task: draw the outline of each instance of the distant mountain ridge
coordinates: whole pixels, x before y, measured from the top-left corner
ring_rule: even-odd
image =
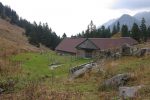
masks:
[[[117,25],[118,21],[120,23],[120,27],[123,25],[127,25],[129,29],[129,31],[132,27],[134,23],[136,23],[140,26],[142,18],[145,18],[146,24],[148,26],[150,26],[150,12],[142,12],[138,13],[133,16],[131,16],[127,14],[123,14],[120,18],[116,19],[109,20],[109,21],[103,24],[103,27],[104,25],[107,29],[109,27],[112,32],[114,25]]]
[[[150,26],[150,11],[148,12],[141,12],[134,15],[133,17],[141,21],[142,18],[145,18],[146,24],[148,26]]]
[[[108,27],[116,21],[118,19],[112,19],[107,22],[103,24],[105,27]]]

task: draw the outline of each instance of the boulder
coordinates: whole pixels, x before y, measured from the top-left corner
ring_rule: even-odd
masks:
[[[115,87],[124,86],[128,81],[131,77],[132,76],[128,73],[123,73],[125,74],[120,74],[116,75],[109,79],[104,82],[103,85],[107,87]]]
[[[142,48],[141,50],[145,51],[145,55],[150,55],[150,48]]]
[[[137,97],[138,91],[140,89],[144,86],[141,85],[139,86],[125,87],[119,87],[119,95],[123,100],[128,99],[135,99],[133,98]]]
[[[142,48],[138,50],[135,54],[136,56],[140,57],[150,54],[150,48]]]
[[[119,52],[115,52],[117,53],[114,53],[113,57],[115,60],[120,58],[121,57],[121,53]]]
[[[124,44],[122,47],[122,54],[123,56],[132,55],[132,47],[128,44]]]
[[[80,76],[81,75],[82,75],[87,72],[91,70],[96,64],[94,63],[86,63],[88,64],[84,64],[80,66],[74,67],[74,68],[70,70],[70,78],[71,80]]]
[[[121,47],[122,51],[122,55],[125,56],[130,56],[134,55],[134,53],[138,51],[138,48],[137,48],[133,46],[128,45],[130,44],[125,44]]]

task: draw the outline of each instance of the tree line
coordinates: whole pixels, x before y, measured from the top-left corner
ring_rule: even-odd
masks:
[[[109,27],[107,28],[104,27],[106,26],[101,26],[100,28],[96,28],[96,27],[93,23],[93,21],[91,21],[87,28],[87,30],[83,31],[82,32],[77,34],[77,35],[71,37],[91,38],[109,38],[113,36],[114,35],[119,32],[121,33],[121,37],[131,37],[138,41],[139,42],[146,42],[149,38],[150,40],[150,25],[148,28],[145,23],[146,23],[144,18],[142,18],[141,23],[141,24],[139,27],[135,22],[133,25],[130,31],[127,25],[122,25],[121,27],[119,22],[118,21],[116,25],[114,25],[112,31],[111,31]]]
[[[103,26],[97,29],[95,25],[94,26],[93,21],[91,21],[86,30],[81,32],[82,33],[78,33],[77,35],[71,37],[74,37],[87,38],[110,38],[112,35],[109,27],[107,28],[104,27],[106,26]]]
[[[145,23],[146,23],[145,19],[143,18],[142,18],[140,26],[138,26],[135,22],[133,25],[130,31],[127,26],[128,25],[123,25],[121,29],[122,37],[131,37],[135,39],[139,42],[146,42],[149,38],[150,40],[150,26],[147,27]]]
[[[0,1],[0,17],[3,19],[8,21],[12,24],[13,24],[17,25],[25,29],[25,35],[28,37],[29,43],[38,47],[39,47],[41,43],[42,44],[46,46],[51,49],[55,49],[55,48],[59,43],[61,40],[62,39],[58,36],[57,36],[55,32],[50,28],[49,27],[47,23],[41,23],[37,24],[36,22],[32,23],[31,23],[25,19],[24,19],[20,17],[19,16],[16,12],[17,11],[12,10],[9,6],[4,6]]]

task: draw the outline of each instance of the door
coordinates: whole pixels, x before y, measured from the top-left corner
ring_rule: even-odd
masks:
[[[92,51],[90,50],[86,50],[85,53],[85,57],[88,58],[92,58]]]

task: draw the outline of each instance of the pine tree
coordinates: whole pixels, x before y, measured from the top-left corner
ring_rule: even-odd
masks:
[[[89,32],[95,31],[96,29],[96,24],[95,26],[92,20],[91,20],[90,24],[88,26]]]
[[[65,32],[62,36],[63,39],[67,37],[66,33]]]
[[[113,35],[117,33],[117,29],[115,24],[113,27],[112,34]]]
[[[98,28],[96,33],[96,37],[99,38],[100,38],[102,33],[101,28]]]
[[[0,15],[2,18],[3,12],[4,7],[2,3],[0,1]]]
[[[111,36],[111,32],[109,26],[106,30],[107,36],[105,37],[110,38]]]
[[[131,34],[132,38],[133,38],[140,42],[140,36],[141,38],[140,31],[140,30],[137,24],[135,23],[134,23],[131,30],[132,36]]]
[[[147,30],[147,34],[149,40],[150,38],[150,25]]]
[[[105,31],[105,26],[102,26],[101,28],[102,36],[101,37],[105,38],[106,37],[105,34],[106,36]]]
[[[147,29],[145,23],[145,19],[143,18],[142,17],[140,29],[141,31],[141,37],[142,41],[146,41],[147,39]]]
[[[129,33],[127,25],[123,25],[121,29],[122,37],[130,37],[130,33]]]
[[[120,32],[120,24],[121,23],[117,22],[117,32]]]
[[[84,37],[87,38],[91,37],[90,36],[89,26],[88,28],[85,32],[85,33]]]
[[[5,10],[6,10],[6,7],[0,2],[0,16],[2,19],[6,19],[7,16],[6,16],[6,11]],[[9,10],[10,10],[10,9]],[[11,12],[11,11],[10,11]]]

